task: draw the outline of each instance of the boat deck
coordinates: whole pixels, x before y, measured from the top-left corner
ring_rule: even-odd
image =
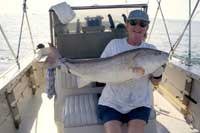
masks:
[[[21,120],[20,128],[17,131],[17,133],[42,133],[46,132],[51,133],[57,133],[57,130],[56,125],[54,122],[54,100],[52,99],[48,99],[46,95],[46,93],[42,92],[43,93],[39,92],[40,93],[36,93],[36,95],[32,97],[32,98],[28,103],[30,107],[27,107],[27,110],[26,110],[22,113]]]
[[[16,132],[19,133],[42,133],[46,132],[51,133],[58,133],[57,130],[56,125],[54,121],[54,115],[53,117],[54,111],[54,100],[52,99],[48,99],[45,93],[43,92],[39,92],[34,96],[33,96],[29,103],[29,107],[23,112],[22,117],[22,121],[20,127],[20,129]],[[157,122],[168,129],[170,133],[198,133],[198,131],[194,129],[188,124],[186,122],[182,114],[171,105],[158,91],[154,91],[154,104],[157,116]],[[158,131],[158,133],[162,133],[162,131]]]
[[[199,131],[198,131],[191,126],[192,125],[187,124],[186,120],[184,118],[183,114],[182,114],[171,104],[157,91],[154,91],[154,107],[156,111],[157,116],[156,117],[157,121],[167,128],[170,133],[199,133]]]
[[[32,95],[32,90],[27,90],[31,88],[29,88],[25,87],[26,83],[22,83],[21,78],[25,74],[27,74],[27,70],[29,70],[32,65],[33,59],[33,54],[22,60],[20,65],[21,69],[19,71],[16,64],[14,65],[1,75],[0,80],[0,88],[4,88],[2,90],[4,89],[7,84],[14,84],[13,81],[18,81],[23,86],[20,86],[18,84],[18,88],[22,87],[22,90],[18,89],[17,91],[21,91],[17,98],[21,97],[21,99],[25,100],[25,102],[20,104],[21,109],[20,107],[21,120],[20,127],[16,132],[17,133],[44,133],[45,130],[49,133],[57,133],[57,129],[55,124],[54,121],[54,101],[53,99],[49,100],[46,95],[46,94],[43,89],[39,89],[37,90],[35,95]],[[0,129],[0,133],[9,132],[7,130],[5,131],[1,131]],[[26,90],[25,95],[23,96],[25,90]],[[40,80],[39,76],[37,80]],[[10,126],[10,129],[14,127]],[[42,87],[40,88],[44,88],[46,87]],[[21,106],[21,104],[23,104],[23,106]],[[14,131],[11,129],[10,131]]]

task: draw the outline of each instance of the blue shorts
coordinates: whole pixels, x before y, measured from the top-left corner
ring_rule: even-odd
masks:
[[[131,120],[137,119],[142,120],[143,120],[147,123],[148,123],[149,117],[151,110],[151,108],[145,107],[139,107],[135,109],[134,109],[129,112],[125,114],[123,114],[114,109],[107,106],[99,105],[98,104],[97,111],[97,115],[99,119],[103,122],[103,124],[109,121],[113,120],[117,120],[122,122],[123,123],[127,123]]]

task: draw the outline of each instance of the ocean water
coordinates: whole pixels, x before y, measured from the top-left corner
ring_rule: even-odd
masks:
[[[42,43],[46,45],[50,42],[49,23],[49,18],[48,13],[43,15],[39,14],[28,14],[28,17],[30,25],[33,38],[33,41],[36,48],[37,44]],[[14,15],[0,15],[0,23],[15,53],[17,56],[17,51],[19,42],[20,30],[22,19],[22,14],[18,16]],[[5,40],[4,39],[2,34],[0,32],[0,74],[7,70],[10,67],[16,62],[9,49]],[[30,35],[28,29],[27,23],[25,18],[24,17],[23,29],[20,48],[19,57],[20,60],[31,54],[33,54],[33,47],[32,47]]]
[[[200,31],[199,33],[200,27],[200,22],[198,21],[193,21],[191,27],[192,31],[191,36],[191,60],[193,65],[195,65],[200,66]],[[158,46],[158,48],[165,51],[169,51],[170,49],[170,44],[167,37],[166,31],[164,30],[164,26],[163,21],[159,20],[160,21],[157,21],[149,42],[154,44]],[[172,45],[173,45],[180,36],[186,24],[186,21],[176,20],[167,20],[166,22],[168,29]],[[182,39],[175,52],[175,54],[174,56],[184,61],[188,58],[189,40],[189,34],[188,29],[187,29]]]
[[[49,17],[48,13],[46,14],[28,14],[30,24],[33,37],[34,44],[35,46],[40,43],[47,45],[50,40],[50,39]],[[22,18],[22,16],[10,15],[0,15],[0,23],[15,53],[17,53],[17,50],[19,41],[20,29]],[[165,31],[163,22],[161,20],[157,20],[149,42],[155,45],[160,49],[167,52],[171,49],[170,48],[169,42]],[[200,27],[200,22],[196,21],[192,23],[192,63],[195,65],[200,66],[200,31],[199,33]],[[12,66],[15,62],[14,58],[11,53],[1,33],[0,34],[0,74],[7,70],[10,66]],[[33,51],[26,21],[24,21],[24,25],[22,34],[20,50],[19,58],[22,59],[27,56],[34,53],[33,52]],[[170,36],[172,44],[174,44],[177,39],[180,35],[186,23],[186,21],[178,20],[168,20],[166,21]],[[188,54],[188,32],[187,30],[180,44],[176,50],[175,52],[175,56],[180,59],[184,60],[187,58]]]

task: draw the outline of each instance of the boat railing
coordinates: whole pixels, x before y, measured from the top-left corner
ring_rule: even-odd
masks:
[[[75,6],[71,8],[74,10],[81,10],[96,9],[106,9],[121,8],[144,8],[142,9],[147,10],[147,6],[148,8],[147,4],[122,4],[118,5],[100,5],[86,6]]]

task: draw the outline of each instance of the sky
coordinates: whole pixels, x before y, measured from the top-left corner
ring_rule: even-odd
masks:
[[[38,14],[43,13],[41,14],[48,13],[48,10],[51,6],[64,1],[73,6],[77,5],[81,6],[82,5],[92,5],[97,4],[96,2],[97,0],[26,0],[27,2],[28,11],[29,13]],[[162,0],[161,6],[164,14],[165,18],[170,19],[182,19],[186,20],[188,17],[188,10],[189,0]],[[22,12],[22,5],[24,1],[25,0],[0,0],[0,15],[9,14],[21,14]],[[98,5],[99,4],[116,4],[125,3],[125,1],[127,1],[127,3],[131,3],[131,1],[137,2],[141,2],[142,1],[145,3],[147,3],[149,1],[149,7],[148,11],[150,15],[150,17],[154,17],[157,7],[157,0],[102,0],[98,0]],[[200,21],[200,5],[199,5],[196,12],[194,19]],[[197,0],[191,0],[192,4],[193,7]],[[161,15],[158,16],[161,18]]]

